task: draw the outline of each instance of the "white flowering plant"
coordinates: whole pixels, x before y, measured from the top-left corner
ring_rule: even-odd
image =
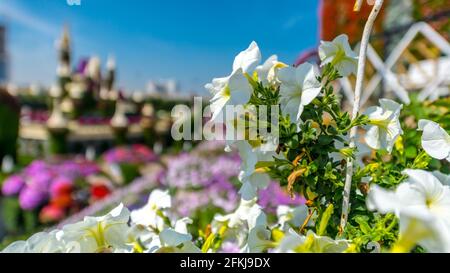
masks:
[[[366,51],[372,25],[382,5],[382,0],[370,1],[374,6],[364,33],[359,54],[354,53],[346,36],[342,35],[330,42],[322,42],[319,48],[320,65],[305,63],[295,67],[284,64],[274,55],[261,64],[262,55],[256,42],[236,56],[229,76],[214,79],[206,87],[211,93],[211,122],[224,122],[227,132],[241,132],[244,138],[227,138],[227,151],[237,151],[242,161],[238,178],[240,182],[240,203],[232,213],[217,213],[207,226],[192,226],[193,219],[177,217],[171,210],[172,199],[168,191],[155,190],[150,194],[147,205],[131,212],[121,205],[103,217],[87,217],[81,222],[47,233],[36,234],[26,241],[15,242],[6,248],[3,252],[201,252],[205,253],[224,252],[258,253],[263,252],[285,253],[416,252],[450,252],[450,175],[449,98],[430,102],[418,102],[413,96],[411,105],[403,105],[391,99],[381,98],[377,104],[360,112],[359,99],[361,95]],[[279,205],[275,213],[266,211],[258,202],[259,193],[275,180],[292,196],[304,196],[306,203],[298,206]],[[352,114],[342,109],[340,96],[334,90],[336,80],[353,73],[358,74]],[[228,106],[238,107],[242,110],[227,116]],[[363,1],[356,1],[359,8]]]

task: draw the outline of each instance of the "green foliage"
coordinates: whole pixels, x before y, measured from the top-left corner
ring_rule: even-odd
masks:
[[[5,90],[0,90],[0,155],[0,160],[6,155],[11,155],[15,160],[16,156],[17,143],[19,128],[19,107],[16,100],[8,94]]]
[[[6,231],[11,234],[14,235],[34,232],[38,225],[38,217],[36,211],[25,211],[20,208],[19,202],[17,197],[2,197],[1,202],[2,213],[5,227]]]
[[[404,134],[397,141],[391,155],[384,151],[374,151],[360,159],[365,164],[356,167],[352,180],[350,199],[351,206],[346,229],[342,231],[338,230],[342,208],[341,208],[346,169],[346,158],[354,156],[359,151],[355,148],[349,148],[348,135],[351,128],[356,126],[360,127],[368,124],[368,117],[361,114],[352,120],[348,112],[342,110],[337,96],[333,90],[332,82],[341,77],[331,65],[327,65],[318,79],[323,85],[320,95],[303,109],[300,124],[294,124],[289,116],[281,116],[279,120],[280,139],[278,152],[284,154],[284,159],[275,158],[271,164],[260,165],[256,167],[264,167],[269,175],[293,194],[302,194],[307,200],[307,205],[316,212],[315,227],[306,227],[303,232],[313,228],[318,235],[325,234],[331,237],[344,237],[353,241],[357,249],[364,252],[373,251],[373,243],[377,243],[384,249],[388,249],[398,237],[398,224],[394,215],[379,215],[368,210],[366,204],[366,196],[371,184],[377,184],[385,188],[394,188],[407,177],[401,173],[405,169],[418,169],[439,170],[445,173],[450,173],[447,162],[435,160],[426,154],[421,147],[421,132],[416,130],[419,119],[429,119],[444,125],[450,123],[450,98],[442,99],[432,102],[420,102],[413,96],[411,105],[405,105],[400,118]],[[271,87],[267,88],[259,83],[253,83],[255,91],[250,101],[254,106],[279,104],[279,91]]]

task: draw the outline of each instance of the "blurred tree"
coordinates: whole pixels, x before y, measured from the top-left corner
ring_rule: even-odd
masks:
[[[0,87],[0,161],[4,156],[9,155],[16,161],[17,155],[17,143],[19,127],[20,108],[18,103],[16,99],[8,93],[5,89]]]

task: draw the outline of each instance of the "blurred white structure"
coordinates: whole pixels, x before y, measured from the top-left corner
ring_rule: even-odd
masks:
[[[175,95],[179,93],[179,86],[176,80],[170,79],[169,80],[165,80],[157,81],[151,80],[147,85],[147,93],[150,95]]]
[[[403,103],[410,103],[408,91],[419,91],[419,99],[424,100],[428,98],[436,98],[441,95],[448,95],[450,82],[450,43],[425,22],[420,22],[415,24],[410,28],[390,54],[384,63],[374,49],[369,45],[367,56],[369,61],[376,71],[375,75],[367,81],[364,90],[361,101],[361,105],[364,105],[375,91],[383,79],[385,91],[394,93]],[[411,49],[418,50],[414,42],[419,33],[423,36],[427,43],[431,44],[439,50],[441,56],[434,58],[427,58],[420,61],[407,50]],[[344,93],[350,102],[353,102],[353,88],[349,78],[341,78],[340,83]],[[404,54],[408,56],[404,59],[413,60],[408,62],[407,69],[401,73],[397,73],[392,70],[395,65],[404,58]],[[418,51],[425,56],[429,55],[427,47],[422,44]]]

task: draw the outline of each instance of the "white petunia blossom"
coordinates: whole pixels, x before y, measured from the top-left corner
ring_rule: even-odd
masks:
[[[409,251],[417,243],[430,252],[450,252],[450,189],[448,185],[443,185],[444,179],[448,179],[444,175],[437,177],[432,173],[422,170],[413,170],[409,169],[404,171],[404,174],[409,175],[407,181],[399,185],[395,191],[388,191],[376,185],[372,186],[367,199],[367,205],[370,210],[376,210],[382,213],[395,213],[400,220],[400,240],[402,247],[402,251]]]
[[[246,75],[252,72],[261,61],[261,54],[258,45],[253,41],[248,48],[237,55],[234,61],[231,74],[226,77],[213,79],[212,83],[206,84],[205,87],[213,96],[211,102],[212,120],[217,120],[223,113],[224,108],[228,105],[242,105],[247,103],[252,93],[252,88],[246,77]]]
[[[289,114],[292,122],[298,122],[305,106],[311,103],[319,94],[322,88],[321,84],[317,79],[318,73],[313,65],[308,63],[305,63],[295,68],[293,67],[288,67],[280,70],[278,73],[278,77],[280,81],[280,101],[281,109],[284,114]]]
[[[261,55],[260,50],[256,42],[252,41],[248,48],[245,50],[239,53],[235,58],[233,64],[233,72],[241,68],[244,73],[248,73],[254,70],[256,67],[261,61]]]
[[[261,161],[273,161],[273,156],[277,155],[273,152],[264,152],[257,150],[253,149],[251,145],[246,141],[238,141],[236,146],[237,146],[240,157],[242,161],[241,170],[238,177],[242,184],[242,186],[239,192],[242,198],[246,200],[251,200],[257,196],[257,192],[259,189],[263,189],[267,187],[270,181],[270,179],[267,174],[255,169],[257,163]]]
[[[267,225],[267,217],[260,206],[256,202],[256,198],[252,200],[246,200],[242,199],[238,208],[233,213],[226,215],[216,215],[212,224],[213,232],[217,233],[224,224],[227,228],[224,236],[225,240],[231,239],[236,242],[239,247],[241,252],[250,253],[261,252],[269,247],[270,231]]]
[[[348,41],[348,36],[344,34],[337,36],[332,42],[321,41],[321,45],[319,47],[319,55],[321,62],[321,66],[331,63],[338,71],[341,76],[345,77],[351,74],[356,74],[358,63],[358,56],[351,48]]]
[[[241,68],[240,68],[235,71],[227,78],[226,83],[221,90],[217,92],[211,100],[211,105],[210,105],[212,113],[212,120],[218,120],[222,115],[224,110],[227,105],[241,105],[245,104],[249,101],[252,92],[252,88]]]
[[[237,209],[232,213],[225,215],[219,215],[219,214],[214,217],[214,222],[219,223],[226,223],[227,226],[232,229],[241,227],[242,226],[246,223],[249,217],[250,211],[254,206],[258,206],[256,203],[256,197],[255,199],[249,200],[241,199],[240,203]]]
[[[450,135],[441,127],[436,123],[432,121],[423,119],[419,121],[418,130],[423,131],[422,140],[422,146],[426,153],[432,157],[440,160],[445,159],[450,162]]]
[[[87,217],[82,221],[77,223],[64,226],[63,229],[62,239],[66,245],[74,244],[74,249],[69,251],[74,252],[91,253],[96,252],[113,251],[117,249],[126,249],[130,248],[127,236],[129,229],[128,222],[130,217],[130,213],[127,208],[121,204],[103,217]]]
[[[389,99],[380,99],[380,106],[369,107],[365,113],[369,119],[369,124],[366,128],[367,132],[365,136],[366,144],[373,149],[385,149],[389,152],[391,152],[397,138],[403,133],[399,119],[400,113],[403,106]]]
[[[192,235],[188,233],[187,229],[187,225],[192,223],[192,219],[188,218],[183,218],[176,221],[173,227],[167,227],[162,230],[159,234],[151,233],[152,237],[144,243],[145,250],[142,252],[149,253],[201,253],[200,249],[192,242]],[[142,233],[139,238],[142,239]]]
[[[164,226],[164,220],[157,214],[163,210],[171,207],[171,198],[168,191],[164,191],[156,189],[152,191],[145,206],[139,209],[135,210],[131,212],[131,220],[133,223],[161,231]]]
[[[274,85],[278,85],[279,83],[278,77],[278,73],[280,69],[288,67],[289,66],[279,61],[277,55],[272,55],[261,65],[257,66],[255,70],[257,76],[264,86]]]
[[[258,253],[263,252],[268,247],[271,233],[267,226],[267,217],[259,205],[253,205],[249,211],[247,220],[248,230],[247,244],[241,249],[241,252]]]
[[[277,213],[278,223],[281,229],[286,231],[293,227],[300,227],[304,223],[307,218],[308,214],[308,207],[305,205],[301,205],[297,207],[293,208],[285,205],[281,205],[277,207],[276,215]],[[311,217],[307,224],[311,224],[313,222]]]
[[[341,253],[346,251],[351,245],[348,240],[335,240],[329,237],[325,236],[319,236],[310,230],[306,235],[301,235],[296,232],[292,228],[287,231],[285,236],[282,239],[279,244],[274,250],[275,253]]]
[[[41,232],[37,233],[32,236],[26,241],[17,241],[12,243],[3,250],[2,253],[62,253],[66,252],[64,243],[61,241],[61,237],[62,233],[60,230],[55,230],[48,233],[46,232]]]

